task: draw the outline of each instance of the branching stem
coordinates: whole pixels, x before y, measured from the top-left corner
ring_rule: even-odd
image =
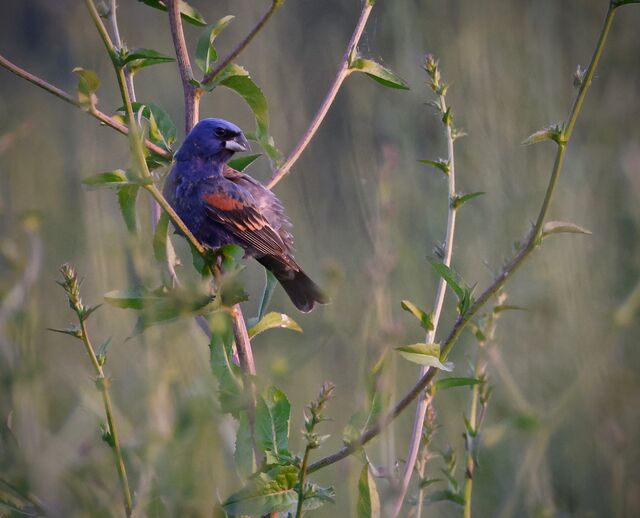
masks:
[[[419,397],[411,436],[399,493],[396,498],[392,516],[396,518],[400,513],[413,473],[419,452],[425,417],[430,400],[423,391]],[[457,211],[456,206],[453,202],[456,192],[455,158],[454,147],[454,138],[452,124],[444,118],[447,146],[448,178],[448,196],[447,200],[448,214],[445,234],[443,263],[449,267],[451,263]],[[443,306],[447,285],[446,281],[441,277],[438,283],[435,297],[432,321],[433,328],[426,333],[426,343],[434,343],[439,321]],[[439,104],[442,113],[447,113],[448,109],[444,93],[441,91],[439,98]],[[427,371],[428,367],[421,367],[419,378],[423,377]],[[420,500],[422,495],[422,490],[420,490]],[[420,518],[419,514],[416,518]]]
[[[226,67],[250,44],[253,39],[263,28],[279,7],[283,4],[283,0],[273,0],[269,9],[241,42],[212,70],[203,78],[202,83],[207,84],[215,80]]]
[[[542,205],[535,224],[527,236],[526,242],[519,251],[507,264],[500,273],[463,315],[459,316],[442,345],[441,352],[441,360],[445,360],[467,324],[528,258],[539,243],[544,222],[563,163],[568,142],[604,47],[615,14],[616,6],[610,5],[595,50],[574,104],[558,143],[555,161]],[[426,388],[436,375],[437,370],[430,368],[396,405],[375,424],[367,430],[355,441],[346,445],[335,453],[323,458],[309,466],[308,473],[313,472],[339,461],[356,451],[375,437],[392,421],[410,405]]]
[[[365,1],[357,23],[346,50],[341,61],[336,75],[319,109],[309,127],[303,135],[294,149],[282,165],[273,175],[266,185],[271,190],[283,177],[289,173],[293,165],[299,158],[311,141],[323,121],[335,99],[340,88],[347,76],[351,73],[350,66],[351,57],[354,53],[361,38],[366,25],[374,3],[370,1]]]

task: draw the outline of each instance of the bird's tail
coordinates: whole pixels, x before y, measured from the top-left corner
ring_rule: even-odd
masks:
[[[271,256],[263,256],[256,259],[265,267],[271,271],[282,286],[292,302],[299,311],[306,313],[312,310],[316,303],[325,304],[331,300],[328,297],[315,282],[308,277],[299,267],[297,271],[289,266],[284,265],[281,260]]]

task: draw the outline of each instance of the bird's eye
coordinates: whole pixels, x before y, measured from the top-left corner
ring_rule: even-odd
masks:
[[[226,133],[226,130],[223,128],[216,128],[214,132],[216,136],[220,137],[224,137]]]

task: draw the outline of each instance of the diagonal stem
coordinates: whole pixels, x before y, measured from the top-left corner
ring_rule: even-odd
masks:
[[[581,84],[578,96],[582,101],[574,103],[557,146],[556,158],[541,208],[536,223],[527,236],[526,242],[517,254],[507,264],[500,273],[463,315],[458,317],[442,346],[441,353],[441,360],[445,360],[462,332],[466,325],[529,257],[540,242],[543,225],[564,160],[567,143],[581,109],[583,101],[600,58],[612,24],[617,5],[612,4],[608,9],[598,42],[584,80]],[[309,466],[308,473],[313,472],[339,461],[353,453],[374,438],[421,394],[436,375],[437,369],[429,369],[396,405],[375,424],[367,430],[356,440],[346,445],[333,454],[323,458]]]
[[[254,38],[262,29],[276,11],[284,2],[284,0],[273,0],[269,9],[241,42],[210,72],[206,75],[201,82],[203,84],[208,84],[215,80],[228,65],[249,45]]]
[[[351,57],[354,53],[361,38],[365,27],[374,4],[371,0],[365,1],[357,23],[346,50],[341,61],[336,75],[319,109],[309,127],[303,135],[294,149],[282,165],[273,175],[266,185],[270,190],[285,176],[289,173],[292,167],[302,154],[312,140],[323,121],[335,99],[342,84],[351,71],[350,64]]]
[[[80,109],[80,103],[72,96],[63,90],[55,86],[27,71],[0,55],[0,66],[17,76],[27,81],[52,94],[62,100]],[[92,108],[85,112],[107,126],[127,136],[129,132],[128,127],[104,113],[96,108]],[[144,145],[151,151],[166,158],[171,158],[171,154],[164,149],[145,139]]]

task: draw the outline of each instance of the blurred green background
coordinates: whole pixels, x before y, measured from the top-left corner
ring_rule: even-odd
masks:
[[[294,223],[298,261],[332,293],[333,304],[300,316],[279,288],[271,307],[292,315],[304,329],[304,334],[276,330],[254,339],[260,386],[273,382],[292,399],[292,448],[301,448],[302,411],[326,379],[338,386],[322,429],[333,436],[313,459],[340,447],[342,427],[365,403],[364,375],[384,349],[425,339],[417,323],[399,307],[402,298],[431,309],[437,279],[426,258],[443,238],[447,207],[445,177],[416,162],[446,155],[441,124],[425,102],[431,98],[421,66],[426,51],[439,57],[456,123],[469,134],[457,143],[458,189],[488,193],[461,208],[452,262],[468,282],[484,288],[537,214],[553,159],[553,145],[519,146],[527,134],[565,117],[575,96],[571,78],[578,64],[588,64],[608,2],[602,0],[377,1],[360,47],[361,53],[386,64],[409,82],[410,92],[386,89],[360,74],[348,78],[315,140],[276,190]],[[549,218],[574,222],[593,231],[593,236],[563,235],[550,237],[507,287],[508,301],[528,309],[502,316],[487,368],[494,388],[483,433],[474,489],[474,516],[640,516],[640,324],[631,295],[640,281],[640,5],[620,9],[569,150]],[[98,304],[107,291],[128,287],[134,268],[151,284],[158,278],[147,236],[135,242],[127,234],[112,190],[87,191],[80,184],[82,177],[128,165],[127,140],[76,109],[0,69],[0,478],[41,499],[52,516],[121,516],[119,486],[109,449],[99,438],[103,411],[81,343],[45,329],[66,326],[73,317],[55,280],[62,261],[74,262],[84,279],[85,301]],[[105,305],[90,321],[95,342],[114,336],[107,365],[128,468],[143,516],[211,516],[213,504],[240,487],[233,465],[234,424],[217,411],[216,383],[209,369],[206,338],[189,318],[153,329],[126,342],[136,317],[132,313]],[[248,69],[269,100],[272,134],[284,154],[291,150],[316,111],[337,68],[361,7],[357,0],[289,0],[237,62]],[[99,108],[111,114],[120,105],[113,70],[81,1],[24,0],[7,3],[0,21],[0,54],[72,93],[76,88],[75,65],[95,70],[102,80]],[[166,14],[132,0],[120,0],[120,32],[129,47],[149,47],[173,56]],[[138,100],[159,103],[172,115],[182,140],[182,94],[176,66],[169,64],[144,69],[137,77]],[[231,13],[237,17],[217,41],[223,57],[268,8],[268,2],[192,0],[209,22]],[[438,447],[454,446],[460,459],[459,480],[463,477],[463,415],[468,409],[470,391],[458,389],[441,393],[436,400]],[[337,488],[336,503],[314,512],[312,517],[354,515],[360,461],[351,458],[311,476]],[[391,467],[405,456],[414,407],[366,449],[376,465]],[[251,113],[235,93],[218,89],[204,98],[200,115],[224,117],[251,131],[254,125]],[[418,375],[416,366],[395,358],[383,379],[392,399],[400,397]],[[466,376],[477,345],[468,332],[454,348],[455,375]],[[263,280],[259,267],[250,263],[246,277],[251,298],[244,311],[253,316]],[[427,516],[459,516],[460,509],[446,502],[427,506]],[[455,301],[448,295],[439,335],[447,332],[455,316]],[[187,247],[176,237],[185,277],[193,274]],[[262,157],[249,171],[262,180],[270,176],[269,162]],[[393,492],[387,480],[378,480],[382,500],[389,505]],[[192,50],[202,30],[185,25]],[[437,474],[441,460],[433,459],[429,472]],[[147,201],[143,195],[139,210],[146,215]]]

